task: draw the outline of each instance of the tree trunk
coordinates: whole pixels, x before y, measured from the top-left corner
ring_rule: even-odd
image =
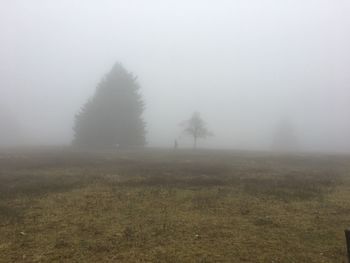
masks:
[[[198,148],[197,147],[197,138],[195,135],[194,140],[193,150],[194,149]]]

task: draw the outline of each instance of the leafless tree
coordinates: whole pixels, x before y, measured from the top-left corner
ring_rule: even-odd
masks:
[[[198,139],[203,138],[203,139],[213,135],[213,133],[208,130],[205,122],[201,117],[199,112],[194,112],[191,118],[182,123],[182,125],[184,128],[184,132],[189,135],[193,138],[193,148],[196,149],[197,147],[197,143]]]

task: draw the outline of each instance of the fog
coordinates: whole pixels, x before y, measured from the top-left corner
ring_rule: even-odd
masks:
[[[200,147],[258,150],[269,150],[279,121],[288,118],[293,124],[300,150],[309,151],[350,152],[350,2],[343,0],[295,0],[291,1],[265,0],[205,1],[50,1],[13,1],[1,1],[0,8],[0,104],[0,127],[2,136],[9,136],[5,130],[14,129],[18,138],[16,142],[0,137],[0,144],[53,145],[58,144],[69,145],[72,139],[74,116],[93,93],[100,80],[118,60],[137,76],[146,106],[144,117],[147,124],[147,135],[148,147],[172,147],[175,138],[179,140],[179,147],[188,147],[192,142],[182,134],[180,123],[189,118],[194,111],[199,111],[214,136],[200,142]]]

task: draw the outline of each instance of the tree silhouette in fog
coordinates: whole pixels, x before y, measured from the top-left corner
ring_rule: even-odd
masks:
[[[77,146],[91,148],[103,148],[143,146],[145,145],[145,124],[142,118],[142,114],[144,109],[144,104],[141,96],[139,92],[139,86],[134,75],[126,70],[120,63],[116,63],[108,74],[107,73],[97,87],[94,96],[83,106],[81,110],[76,116],[74,128],[75,135],[73,144]]]
[[[191,118],[182,123],[182,126],[184,126],[184,132],[189,135],[193,138],[193,148],[196,149],[197,147],[197,140],[201,138],[206,138],[213,135],[207,128],[205,122],[201,117],[199,112],[194,112]]]

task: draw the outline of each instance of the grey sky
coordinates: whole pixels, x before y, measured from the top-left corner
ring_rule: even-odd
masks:
[[[216,136],[201,145],[209,147],[268,149],[276,123],[286,115],[292,119],[304,148],[309,150],[350,151],[350,2],[343,0],[296,0],[178,1],[55,1],[41,0],[27,1],[1,0],[0,5],[0,103],[17,118],[25,134],[26,140],[35,143],[70,143],[74,114],[93,92],[99,80],[117,60],[138,76],[146,104],[145,120],[148,124],[148,140],[151,145],[170,145],[180,133],[179,123],[198,109]],[[180,144],[189,142],[181,138]]]

